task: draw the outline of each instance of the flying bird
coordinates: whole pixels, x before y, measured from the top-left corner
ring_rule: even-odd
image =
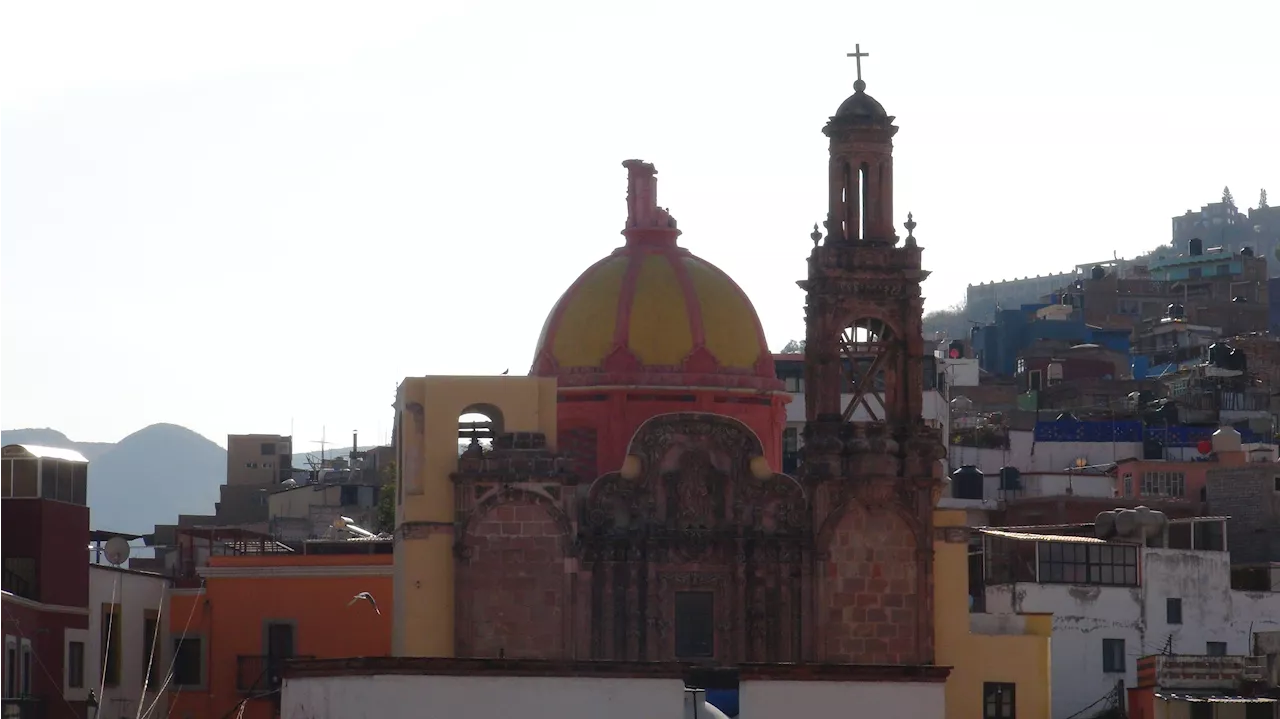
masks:
[[[360,601],[366,601],[370,603],[377,614],[380,615],[380,611],[373,596],[368,591],[362,592],[354,596],[348,604],[349,607]]]

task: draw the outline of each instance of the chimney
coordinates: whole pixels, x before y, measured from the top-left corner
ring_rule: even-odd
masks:
[[[624,161],[623,165],[628,171],[628,192],[627,196],[628,216],[624,233],[628,245],[643,244],[674,247],[680,231],[676,228],[676,222],[665,208],[657,207],[656,178],[656,169],[653,164],[634,159]]]

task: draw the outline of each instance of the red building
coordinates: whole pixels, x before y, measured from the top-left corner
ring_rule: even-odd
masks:
[[[88,462],[75,451],[11,444],[0,450],[2,485],[4,679],[4,717],[67,719],[84,717],[92,678],[85,677],[85,650],[88,643],[89,576],[88,572],[89,512],[86,500]]]

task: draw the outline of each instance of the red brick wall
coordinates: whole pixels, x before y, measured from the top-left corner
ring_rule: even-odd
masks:
[[[835,663],[902,664],[918,663],[916,638],[917,562],[914,534],[902,519],[888,511],[869,513],[856,505],[849,508],[832,534],[825,569],[823,599],[825,610],[822,633],[826,661]]]
[[[474,524],[465,540],[470,552],[458,565],[459,593],[457,631],[458,657],[559,658],[564,656],[563,622],[566,592],[562,533],[544,508],[527,501],[496,506]]]

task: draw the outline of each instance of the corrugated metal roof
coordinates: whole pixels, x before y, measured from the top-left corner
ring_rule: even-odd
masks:
[[[81,454],[74,450],[22,444],[13,444],[3,447],[3,455],[10,458],[15,457],[21,457],[22,455],[14,452],[12,448],[19,448],[32,458],[48,458],[87,464],[88,460]]]
[[[1048,541],[1068,543],[1097,544],[1108,544],[1109,542],[1095,537],[1068,535],[1040,534],[1033,533],[1013,532],[991,529],[981,529],[981,534],[1019,541]]]
[[[1154,697],[1168,701],[1177,701],[1201,703],[1277,703],[1277,699],[1265,697],[1247,697],[1220,695],[1205,695],[1164,692],[1157,692]]]

